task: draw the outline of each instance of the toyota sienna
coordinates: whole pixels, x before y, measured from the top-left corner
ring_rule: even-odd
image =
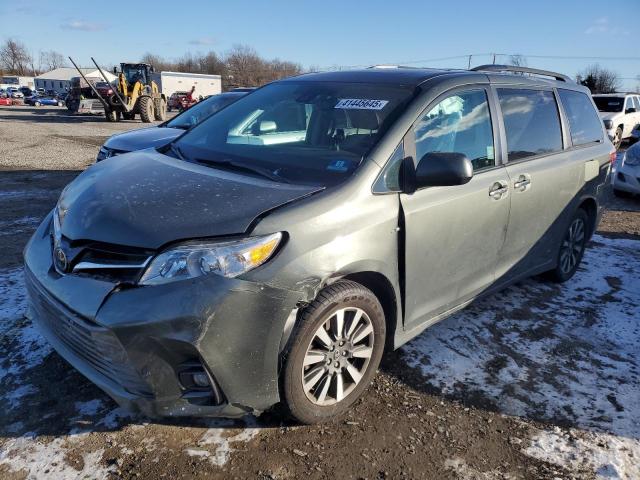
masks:
[[[120,155],[91,166],[64,189],[57,204],[31,238],[24,252],[30,315],[59,353],[121,405],[154,416],[237,416],[261,412],[279,403],[300,422],[322,421],[343,413],[363,393],[376,371],[385,348],[395,349],[427,328],[478,298],[536,273],[561,283],[573,277],[601,214],[600,198],[609,173],[613,151],[588,90],[560,74],[530,69],[491,65],[468,71],[385,68],[308,74],[268,84],[211,116],[168,145]]]

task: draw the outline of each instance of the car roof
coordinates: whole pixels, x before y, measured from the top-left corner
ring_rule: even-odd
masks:
[[[437,69],[396,66],[377,66],[364,69],[309,73],[287,78],[281,81],[308,81],[331,82],[389,84],[402,85],[412,87],[417,87],[429,80],[443,81],[457,77],[464,78],[465,81],[483,83],[530,85],[551,85],[559,87],[579,90],[583,90],[587,88],[577,84],[565,76],[551,72],[537,71],[533,69],[525,75],[507,72],[483,70]],[[565,80],[554,78],[548,74],[562,76]],[[493,67],[501,67],[497,65]]]

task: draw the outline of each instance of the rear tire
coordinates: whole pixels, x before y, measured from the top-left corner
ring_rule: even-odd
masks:
[[[134,120],[135,118],[135,113],[131,112],[125,112],[122,114],[124,120]]]
[[[160,98],[155,102],[155,120],[160,121],[165,121],[166,119],[166,103],[164,99]]]
[[[154,117],[154,109],[153,102],[151,98],[152,97],[144,96],[139,99],[139,107],[141,120],[145,123],[151,123]]]
[[[37,101],[35,103],[34,101],[34,106],[38,107],[41,106],[41,103]]]
[[[62,107],[64,106],[63,102],[59,101],[58,103],[57,101],[57,105],[58,107]]]
[[[574,275],[578,268],[583,257],[589,232],[589,219],[587,213],[582,209],[578,209],[572,218],[562,238],[557,255],[557,264],[555,268],[547,273],[547,277],[552,281],[558,283],[562,283],[570,279]]]
[[[323,290],[313,302],[304,310],[291,336],[285,356],[285,363],[282,379],[282,397],[289,414],[300,422],[309,424],[330,420],[346,412],[367,388],[378,367],[384,350],[386,330],[385,317],[381,304],[373,293],[362,285],[351,281],[341,280]]]

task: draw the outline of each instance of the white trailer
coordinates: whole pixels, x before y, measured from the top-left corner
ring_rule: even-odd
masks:
[[[21,87],[28,87],[34,90],[34,77],[26,76],[20,76],[6,75],[0,78],[0,88],[7,89],[5,88],[12,87],[18,88]]]
[[[192,98],[204,97],[221,93],[222,91],[221,75],[215,75],[164,71],[154,73],[152,78],[158,85],[162,93],[168,98],[176,91],[189,92],[194,85],[196,87]]]

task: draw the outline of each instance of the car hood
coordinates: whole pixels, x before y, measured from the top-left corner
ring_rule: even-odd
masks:
[[[117,156],[88,168],[64,189],[58,204],[61,220],[61,233],[72,241],[87,240],[142,248],[157,249],[170,242],[187,239],[247,233],[255,220],[270,210],[319,191],[322,187],[283,184],[178,160],[150,149]]]
[[[111,137],[105,142],[104,146],[111,149],[129,152],[148,148],[164,146],[185,132],[186,130],[167,127],[149,127],[118,134]]]
[[[601,119],[602,120],[611,120],[621,115],[621,112],[598,112]]]

